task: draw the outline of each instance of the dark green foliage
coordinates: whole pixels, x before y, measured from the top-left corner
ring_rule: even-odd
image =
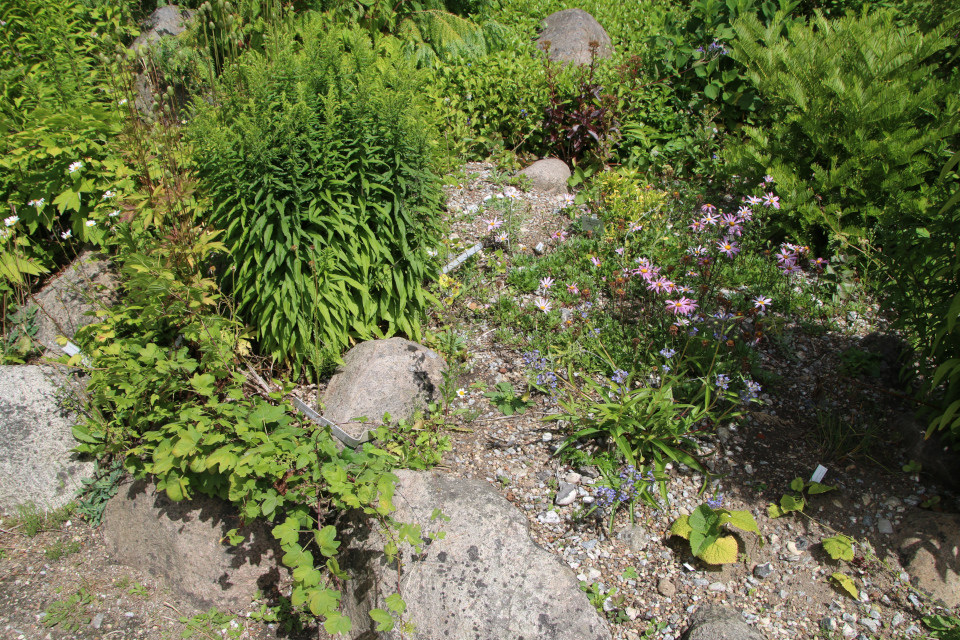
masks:
[[[770,173],[784,206],[775,222],[798,238],[821,232],[853,239],[877,234],[880,241],[899,232],[901,217],[924,211],[931,196],[926,189],[940,169],[944,138],[954,130],[945,119],[957,109],[956,78],[941,82],[929,82],[933,69],[928,60],[952,44],[946,34],[955,20],[927,34],[894,25],[891,14],[878,12],[864,16],[849,16],[830,21],[820,15],[809,25],[798,23],[787,25],[788,37],[783,36],[783,24],[779,19],[767,27],[751,15],[740,18],[733,25],[738,35],[731,48],[731,56],[743,64],[764,101],[771,105],[769,127],[744,127],[745,139],[725,152],[730,173],[755,179]]]
[[[338,355],[351,338],[365,339],[399,333],[419,338],[419,318],[426,304],[422,282],[434,274],[424,252],[434,246],[440,192],[432,168],[432,154],[419,104],[422,76],[400,58],[378,57],[361,39],[345,54],[338,31],[309,16],[296,33],[282,35],[270,45],[267,57],[252,52],[226,72],[217,90],[223,104],[201,110],[193,129],[203,181],[213,202],[208,221],[225,231],[224,240],[232,255],[221,278],[236,300],[241,316],[256,329],[263,352],[300,366],[322,352]]]
[[[796,5],[795,0],[780,0],[779,5],[767,0],[697,0],[691,3],[689,15],[679,14],[667,20],[664,30],[651,38],[650,45],[654,74],[669,78],[679,102],[698,111],[711,107],[718,109],[722,119],[730,128],[752,117],[762,104],[756,88],[745,73],[743,63],[729,56],[729,49],[738,36],[731,25],[738,17],[749,16],[766,25],[773,22],[778,14],[786,17]]]

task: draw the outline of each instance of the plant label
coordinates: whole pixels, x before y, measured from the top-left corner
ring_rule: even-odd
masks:
[[[818,465],[810,479],[811,482],[821,482],[827,472],[827,468],[823,466],[818,464]]]
[[[446,274],[456,269],[472,256],[479,252],[482,248],[482,243],[477,243],[456,258],[442,269],[442,273]]]

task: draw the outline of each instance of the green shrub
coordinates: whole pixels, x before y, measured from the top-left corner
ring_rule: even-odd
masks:
[[[926,191],[940,167],[945,137],[954,129],[945,120],[957,109],[957,77],[932,80],[936,70],[928,61],[953,43],[945,34],[957,22],[955,17],[928,34],[894,24],[890,13],[877,12],[868,15],[843,17],[831,21],[819,15],[809,24],[797,22],[787,25],[788,36],[782,35],[783,25],[779,20],[766,27],[753,16],[743,16],[733,24],[738,36],[731,46],[731,56],[748,68],[748,77],[771,108],[769,127],[745,127],[743,141],[728,148],[724,156],[732,174],[754,178],[769,174],[774,178],[783,206],[775,221],[795,236],[808,238],[819,231],[856,239],[875,233],[881,238],[897,233],[901,216],[921,213],[931,195]]]
[[[209,222],[223,230],[231,265],[220,278],[237,302],[241,316],[256,329],[262,351],[298,366],[311,360],[319,350],[337,355],[351,340],[385,336],[400,332],[419,338],[420,317],[427,300],[422,283],[435,272],[425,253],[436,244],[436,215],[440,201],[439,183],[432,171],[433,154],[421,106],[423,76],[399,56],[377,57],[364,39],[356,39],[353,51],[345,52],[337,30],[310,14],[295,31],[279,35],[266,56],[251,52],[226,71],[217,87],[220,105],[200,108],[192,129],[201,175],[212,202]]]
[[[71,0],[16,0],[2,4],[0,19],[4,24],[0,41],[0,198],[8,223],[0,228],[0,288],[7,282],[19,284],[50,269],[56,257],[61,233],[78,240],[103,243],[103,224],[88,226],[87,221],[104,221],[112,206],[102,195],[115,186],[124,169],[108,148],[122,130],[123,114],[107,68],[101,65],[99,56],[113,53],[117,38],[127,37],[131,30],[121,9],[107,5],[92,9]]]

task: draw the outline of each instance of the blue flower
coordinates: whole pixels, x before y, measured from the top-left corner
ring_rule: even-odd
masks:
[[[715,495],[717,496],[713,499],[707,499],[707,503],[710,508],[715,509],[720,509],[723,503],[723,493]]]
[[[729,377],[723,374],[718,374],[716,377],[715,383],[717,387],[727,391],[730,381]]]
[[[665,358],[669,359],[673,357],[676,353],[675,350],[668,348],[663,348],[659,353]]]

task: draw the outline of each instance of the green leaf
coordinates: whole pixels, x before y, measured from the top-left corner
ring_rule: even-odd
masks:
[[[273,528],[272,532],[273,536],[279,540],[281,545],[289,545],[297,542],[300,534],[299,523],[294,517],[287,517],[284,523]]]
[[[728,518],[721,518],[721,523],[726,523],[744,531],[752,532],[759,535],[759,531],[758,526],[754,518],[750,512],[743,510],[730,511],[725,514]]]
[[[341,543],[335,539],[337,531],[335,526],[329,525],[315,532],[315,539],[323,556],[327,557],[331,557],[335,555]]]
[[[859,592],[852,578],[841,572],[836,572],[831,575],[831,580],[833,580],[834,584],[854,599],[859,599]]]
[[[316,616],[332,615],[339,608],[341,595],[339,591],[321,588],[313,588],[306,591],[306,601],[312,614]]]
[[[811,482],[808,486],[808,493],[812,495],[825,493],[831,491],[836,490],[836,487],[815,482]]]
[[[702,549],[700,553],[695,555],[710,564],[728,564],[736,562],[738,557],[738,545],[736,539],[732,536],[724,536]]]
[[[853,546],[853,539],[839,533],[837,536],[826,538],[822,541],[823,549],[835,560],[852,561],[854,557]]]
[[[681,515],[673,524],[671,527],[671,534],[676,535],[689,540],[692,529],[689,524],[689,516]]]
[[[719,97],[720,93],[720,87],[714,83],[710,83],[704,87],[704,93],[710,100],[715,100]]]
[[[299,566],[293,572],[293,576],[294,580],[300,583],[305,587],[313,587],[320,583],[322,576],[321,572],[311,566]]]
[[[783,512],[802,511],[805,505],[805,502],[803,498],[787,494],[782,497],[780,502],[780,506]]]
[[[376,629],[379,632],[384,632],[391,631],[394,627],[394,618],[387,612],[380,609],[373,609],[369,611],[370,618],[378,623]]]
[[[800,478],[795,478],[790,484],[790,489],[797,492],[801,492],[804,489],[805,485],[804,481]]]
[[[688,520],[688,523],[691,529],[705,535],[706,534],[719,526],[719,516],[711,509],[709,505],[701,504],[693,511]]]
[[[348,617],[344,616],[339,613],[334,612],[329,614],[324,622],[324,627],[328,634],[333,635],[348,633],[352,628],[352,622]]]
[[[785,511],[779,506],[775,504],[770,504],[767,509],[768,517],[772,519],[778,518],[784,516],[787,512]]]
[[[386,597],[386,603],[389,609],[395,612],[399,615],[401,615],[405,612],[406,604],[398,592]]]
[[[283,556],[282,561],[285,565],[294,568],[306,565],[313,566],[313,556],[309,551],[305,550],[298,544],[293,544],[288,552]]]

